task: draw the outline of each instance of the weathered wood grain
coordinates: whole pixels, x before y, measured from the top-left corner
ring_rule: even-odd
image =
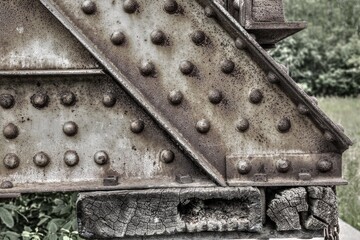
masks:
[[[168,235],[178,233],[238,231],[253,232],[259,232],[262,228],[262,196],[257,188],[245,187],[243,188],[196,188],[174,189],[160,189],[136,191],[123,191],[104,193],[85,193],[81,195],[77,204],[78,210],[79,233],[86,238],[118,238],[136,236]]]

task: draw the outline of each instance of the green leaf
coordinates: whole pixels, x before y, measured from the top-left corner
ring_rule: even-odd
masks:
[[[53,234],[49,234],[51,235],[48,235],[48,239],[51,240],[57,240],[58,239],[57,235]]]
[[[15,232],[10,231],[6,231],[5,234],[4,239],[13,240],[17,240],[19,239],[21,235]]]
[[[47,228],[50,234],[51,233],[56,233],[58,229],[58,226],[53,222],[55,221],[50,221],[48,224]]]
[[[2,207],[0,209],[0,218],[3,223],[9,228],[12,228],[14,225],[14,220],[12,215],[6,208]]]

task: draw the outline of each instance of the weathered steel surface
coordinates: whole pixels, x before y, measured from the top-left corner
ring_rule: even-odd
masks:
[[[207,17],[202,6],[195,2],[177,1],[177,9],[170,14],[163,1],[136,1],[135,6],[126,2],[103,1],[96,3],[94,9],[84,9],[81,1],[61,1],[41,0],[45,5],[94,55],[115,78],[150,114],[173,138],[187,154],[209,174],[215,182],[225,186],[225,156],[234,154],[321,153],[343,151],[351,142],[318,108],[313,102],[242,28],[231,19],[221,6],[211,1],[198,1],[214,11],[217,20]],[[230,37],[222,27],[233,30]],[[249,126],[245,129],[242,124],[247,121]],[[239,50],[239,41],[245,49]],[[239,37],[236,45],[233,40]],[[255,64],[254,59],[260,64]]]
[[[8,108],[1,107],[0,124],[1,131],[0,144],[0,183],[8,181],[12,182],[13,188],[2,187],[0,193],[60,191],[68,190],[119,189],[160,187],[207,186],[214,185],[198,169],[170,140],[166,135],[122,89],[109,77],[91,76],[70,76],[66,77],[42,76],[30,77],[2,77],[0,83],[0,102],[4,103],[6,99],[12,99]],[[176,182],[176,175],[190,175],[194,183],[188,182],[184,184]],[[110,186],[104,186],[103,181],[109,176],[118,176],[118,184],[114,183]]]
[[[0,49],[1,53],[0,60],[0,70],[14,70],[29,69],[33,70],[38,69],[79,69],[98,68],[99,66],[95,59],[89,53],[49,12],[39,1],[29,0],[13,0],[9,1],[0,1]]]
[[[346,180],[342,179],[341,168],[341,155],[334,153],[328,153],[326,154],[290,154],[254,155],[228,156],[226,161],[227,177],[228,184],[232,186],[250,185],[257,186],[288,186],[327,185],[333,185],[346,184]]]
[[[258,232],[262,232],[262,211],[263,205],[262,197],[259,190],[255,188],[188,188],[184,189],[174,189],[133,191],[111,192],[106,194],[102,193],[85,193],[80,196],[77,206],[79,218],[79,232],[83,237],[92,239],[103,238],[118,238],[134,236],[172,235],[177,233],[192,232],[225,232],[229,231]]]
[[[268,46],[270,47],[287,37],[296,33],[304,29],[306,26],[306,22],[286,22],[283,9],[283,0],[227,0],[225,7],[234,18],[250,33],[254,34],[258,43],[264,46]]]

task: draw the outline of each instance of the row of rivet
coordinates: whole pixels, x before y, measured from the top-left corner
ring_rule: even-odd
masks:
[[[328,172],[332,170],[333,166],[332,162],[326,159],[320,159],[316,164],[316,169],[320,172],[324,173]],[[291,163],[289,160],[283,159],[279,159],[281,160],[277,160],[275,164],[276,168],[279,173],[287,173],[291,168]],[[238,162],[237,167],[238,172],[242,175],[245,175],[251,172],[252,168],[252,166],[250,162],[245,160],[242,160]]]
[[[139,8],[140,7],[137,1],[135,0],[124,0],[123,5],[123,9],[125,13],[131,14],[135,13]],[[97,9],[96,3],[90,0],[86,0],[82,3],[81,7],[82,11],[86,14],[90,15],[95,13]],[[166,0],[163,6],[163,8],[167,13],[172,14],[179,12],[180,8],[176,1],[174,0]]]
[[[32,104],[35,108],[40,109],[46,107],[48,104],[50,99],[48,95],[45,93],[40,92],[35,94],[30,98],[31,105]],[[76,95],[72,92],[68,91],[61,94],[60,99],[60,103],[65,106],[72,106],[75,104],[76,100]],[[10,94],[1,94],[0,97],[0,106],[5,109],[9,109],[13,107],[15,104],[15,97]],[[117,100],[115,94],[108,92],[103,95],[103,99],[102,101],[104,106],[109,107],[110,107],[114,106]]]
[[[15,153],[9,153],[4,156],[3,162],[4,166],[9,169],[13,169],[17,168],[20,164],[20,159]],[[78,164],[80,159],[76,151],[69,150],[64,153],[63,159],[66,165],[72,167]],[[46,167],[50,163],[50,159],[49,155],[44,152],[39,152],[34,155],[33,160],[34,164],[39,167]],[[96,164],[100,165],[104,165],[109,162],[109,158],[108,154],[104,151],[99,151],[94,154],[93,159]],[[169,150],[165,149],[160,152],[160,160],[165,163],[170,163],[174,161],[175,157],[174,151]]]

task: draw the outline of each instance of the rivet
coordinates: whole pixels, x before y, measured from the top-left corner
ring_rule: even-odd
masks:
[[[254,104],[258,104],[261,103],[262,99],[263,99],[263,95],[261,91],[258,89],[253,89],[250,93],[249,98],[250,102]]]
[[[40,109],[46,107],[48,104],[49,98],[47,94],[45,93],[35,93],[30,99],[32,104],[35,108]]]
[[[33,157],[33,161],[36,166],[41,167],[46,167],[50,162],[50,158],[47,154],[43,152],[40,152],[34,155],[36,156]]]
[[[316,105],[318,105],[318,99],[314,96],[312,96],[310,97],[312,102]]]
[[[109,158],[108,154],[104,151],[99,151],[94,154],[94,159],[95,163],[99,165],[103,165],[107,163],[108,163],[109,159]]]
[[[269,72],[267,76],[268,81],[273,84],[278,83],[279,81],[278,77],[272,72]]]
[[[137,133],[137,134],[142,132],[144,130],[145,124],[142,120],[136,120],[132,122],[131,121],[130,128],[133,133]]]
[[[186,60],[182,61],[181,62],[179,68],[181,72],[185,75],[188,75],[192,73],[194,69],[194,65],[189,61]]]
[[[76,97],[74,93],[69,91],[65,91],[67,92],[63,92],[60,97],[61,103],[62,105],[66,106],[70,106],[74,105],[76,101]]]
[[[175,155],[173,151],[169,150],[162,150],[160,153],[160,160],[165,163],[169,163],[173,162],[173,161],[175,157]]]
[[[164,9],[167,13],[172,14],[176,13],[178,9],[178,5],[176,1],[174,0],[166,0],[164,4]]]
[[[246,48],[246,45],[244,41],[240,38],[236,38],[235,43],[236,48],[239,48],[237,49],[242,50]]]
[[[251,171],[252,167],[249,161],[245,160],[240,160],[237,165],[237,169],[239,173],[243,175],[247,174]]]
[[[151,40],[153,44],[158,45],[162,45],[164,44],[166,40],[166,36],[165,36],[164,32],[163,32],[160,30],[154,30],[150,35]]]
[[[141,63],[140,70],[141,74],[144,76],[148,76],[152,75],[155,71],[155,67],[153,63],[150,61],[144,61]]]
[[[324,134],[325,139],[330,142],[334,142],[335,141],[335,137],[334,136],[331,132],[327,131],[325,131]]]
[[[285,118],[280,119],[277,124],[277,127],[278,131],[284,133],[289,131],[291,127],[291,123],[289,119],[285,117]]]
[[[117,100],[115,94],[111,93],[112,92],[108,92],[103,95],[103,98],[102,102],[105,107],[113,107],[115,104]]]
[[[14,187],[12,182],[10,181],[4,181],[0,184],[0,188],[2,189],[6,189],[13,188]]]
[[[203,119],[199,120],[196,124],[196,128],[199,133],[205,133],[209,132],[210,128],[211,128],[210,121],[206,119]]]
[[[93,1],[87,0],[85,1],[84,1],[81,7],[82,11],[86,14],[91,14],[95,13],[96,9],[96,5]]]
[[[221,64],[221,69],[223,73],[228,74],[232,73],[234,70],[235,66],[234,62],[228,59],[225,59],[221,61],[220,66]]]
[[[187,174],[188,175],[176,175],[175,179],[176,179],[177,182],[181,184],[185,184],[192,183],[193,181],[192,177],[191,176]]]
[[[332,162],[326,159],[320,159],[317,163],[316,168],[317,166],[318,171],[325,173],[326,172],[330,172],[328,171],[332,170],[333,166]]]
[[[132,0],[125,0],[123,4],[123,8],[125,12],[131,14],[133,13],[137,10],[139,6],[137,2],[138,1]]]
[[[338,124],[340,123],[336,124],[339,129],[343,132],[345,132],[345,131],[344,127],[340,124]]]
[[[291,167],[291,162],[288,160],[285,159],[281,159],[276,161],[276,167],[278,171],[278,172],[285,173],[289,171]]]
[[[240,10],[240,0],[237,0],[233,1],[233,8],[236,10]]]
[[[64,160],[65,164],[71,167],[77,165],[79,161],[79,157],[76,151],[70,150],[69,150],[65,152],[64,156]]]
[[[250,38],[251,36],[255,41],[256,39],[256,35],[254,34],[250,34]]]
[[[0,103],[1,107],[5,109],[9,109],[13,107],[15,103],[15,101],[14,97],[10,94],[1,94],[0,97]]]
[[[120,31],[117,31],[113,32],[110,38],[111,42],[115,45],[121,45],[126,42],[126,37],[124,33]]]
[[[300,114],[305,115],[309,113],[309,111],[308,107],[303,104],[299,104],[298,107],[297,107]]]
[[[216,89],[213,89],[209,91],[208,96],[209,101],[214,104],[218,104],[222,101],[223,97],[222,92],[220,90]]]
[[[20,159],[19,158],[16,154],[10,153],[8,154],[6,154],[3,160],[3,163],[6,168],[10,169],[14,169],[18,167],[20,163]]]
[[[191,36],[192,41],[197,45],[201,45],[205,42],[206,38],[206,36],[204,32],[199,30],[195,31],[194,31]]]
[[[174,90],[169,93],[168,98],[169,102],[174,105],[178,105],[182,102],[183,98],[183,93],[182,95],[181,91],[177,90]]]
[[[66,122],[63,126],[63,132],[68,136],[72,136],[76,135],[78,131],[78,127],[76,123],[72,121],[70,121]]]
[[[205,11],[205,15],[210,18],[216,17],[216,13],[215,12],[211,6],[206,6],[204,10]]]
[[[236,129],[240,132],[244,132],[248,130],[249,128],[249,121],[247,119],[243,118],[242,118],[239,120],[238,121],[236,125]]]
[[[10,123],[4,127],[3,130],[3,135],[6,137],[4,138],[10,139],[14,139],[19,135],[19,131],[17,126],[12,123]]]

